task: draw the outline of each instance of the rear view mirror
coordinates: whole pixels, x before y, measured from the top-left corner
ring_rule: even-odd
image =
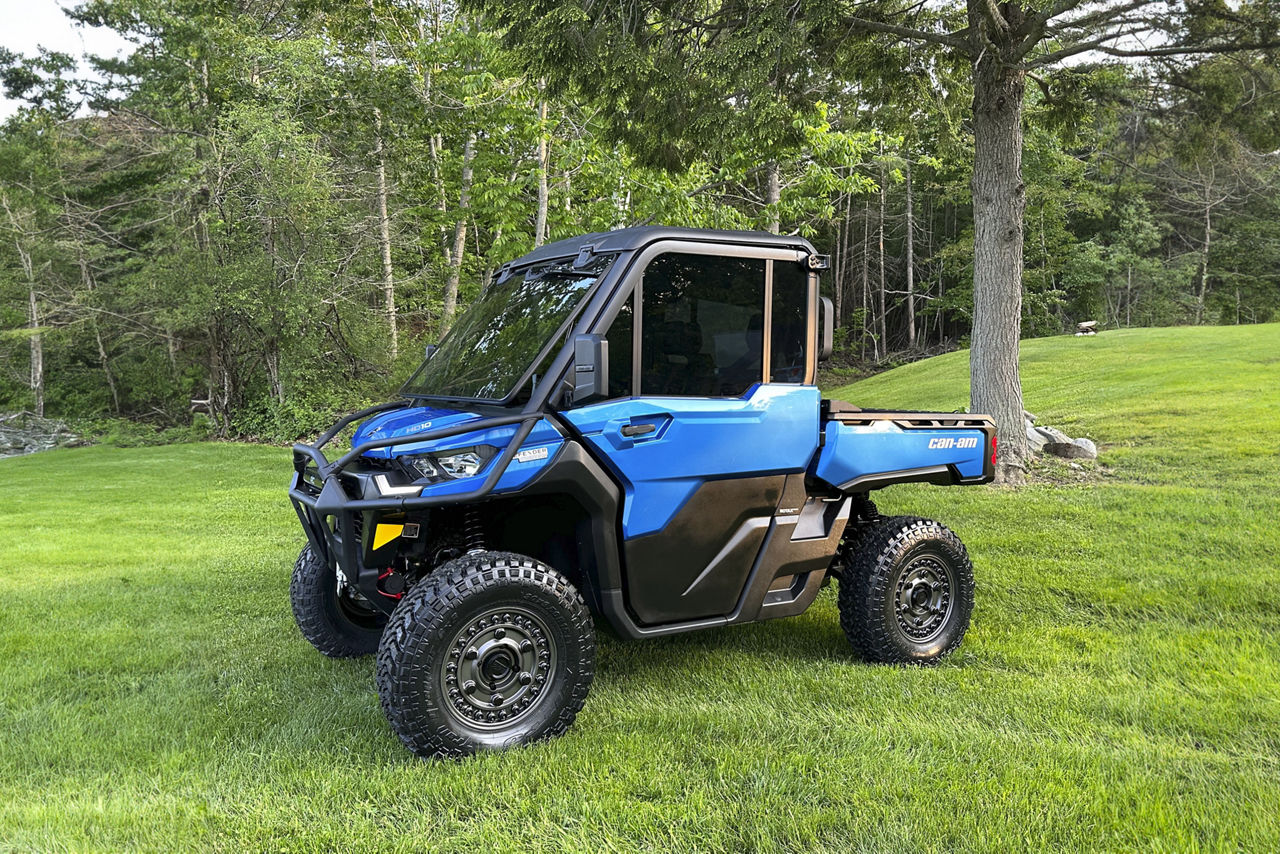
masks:
[[[434,344],[427,344],[425,347],[425,359],[430,360],[438,350],[438,345]]]
[[[825,297],[820,297],[819,314],[819,337],[818,360],[825,361],[832,356],[834,348],[834,307],[832,301]]]
[[[607,396],[609,367],[608,362],[608,342],[604,335],[596,334],[581,334],[574,337],[574,356],[572,378],[572,401],[576,403]]]

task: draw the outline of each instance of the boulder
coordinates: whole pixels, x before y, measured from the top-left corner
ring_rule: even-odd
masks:
[[[1094,442],[1084,437],[1074,439],[1074,444],[1086,451],[1089,459],[1095,459],[1097,456],[1097,448]]]
[[[1061,431],[1051,427],[1038,426],[1034,429],[1039,432],[1044,438],[1046,442],[1070,444],[1073,440]]]
[[[1026,432],[1028,444],[1028,448],[1031,453],[1040,453],[1048,440],[1030,424],[1028,424]]]
[[[1096,452],[1091,452],[1086,448],[1071,441],[1066,442],[1047,442],[1043,448],[1044,452],[1068,459],[1096,459]]]

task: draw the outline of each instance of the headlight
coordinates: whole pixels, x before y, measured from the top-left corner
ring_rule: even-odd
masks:
[[[494,455],[496,449],[490,446],[482,445],[410,457],[407,462],[423,478],[431,480],[457,479],[474,475],[483,469],[488,460]]]
[[[408,458],[407,461],[412,468],[423,478],[434,479],[441,477],[443,473],[438,468],[434,463],[430,454]]]
[[[455,478],[475,475],[483,465],[484,460],[477,451],[470,449],[446,455],[435,456],[435,463],[445,472]]]

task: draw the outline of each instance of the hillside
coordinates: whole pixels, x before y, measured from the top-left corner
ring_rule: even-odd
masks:
[[[585,709],[567,737],[528,749],[456,763],[422,763],[404,751],[386,726],[372,685],[373,662],[323,660],[295,632],[287,598],[288,573],[302,540],[283,493],[288,462],[282,449],[228,444],[60,450],[0,462],[0,768],[0,849],[413,850],[1017,850],[1043,848],[1280,850],[1280,525],[1280,324],[1250,327],[1137,330],[1024,342],[1026,405],[1044,421],[1098,441],[1106,474],[1090,484],[958,489],[897,486],[876,498],[884,511],[935,516],[961,533],[980,579],[973,629],[958,653],[934,670],[869,667],[852,659],[837,624],[833,589],[802,617],[630,645],[602,634],[597,679]],[[952,409],[966,403],[966,353],[955,352],[828,392],[861,405]]]

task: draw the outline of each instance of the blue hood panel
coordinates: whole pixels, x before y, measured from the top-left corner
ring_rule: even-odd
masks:
[[[379,414],[365,421],[357,427],[352,439],[352,447],[369,441],[400,437],[462,424],[478,420],[483,417],[474,413],[448,409],[436,409],[429,407],[412,407]],[[368,451],[364,456],[374,458],[388,458],[447,447],[464,447],[475,442],[463,441],[461,445],[450,445],[445,443],[468,438],[464,435],[439,443],[418,443]]]
[[[483,420],[484,416],[469,412],[420,406],[378,414],[360,424],[353,435],[352,446],[375,440],[406,436]],[[553,424],[544,418],[535,425],[495,488],[495,493],[521,488],[553,460],[565,440]],[[509,425],[465,433],[436,441],[417,442],[372,450],[365,453],[364,457],[386,459],[488,444],[501,451],[509,444],[520,425]],[[467,492],[477,488],[490,471],[486,465],[476,476],[431,484],[424,488],[422,495],[443,495]],[[539,452],[544,447],[545,454]]]

